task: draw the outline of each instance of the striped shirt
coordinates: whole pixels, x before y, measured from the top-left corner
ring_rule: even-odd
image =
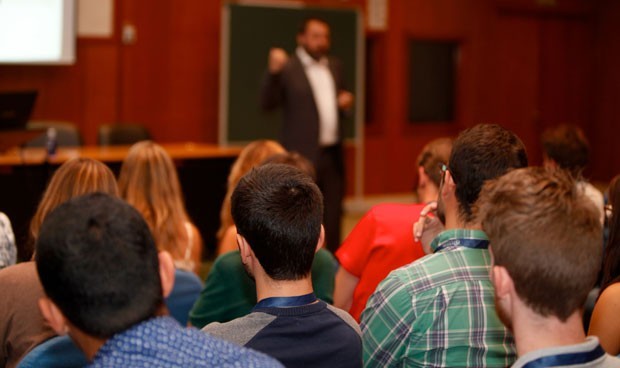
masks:
[[[513,339],[496,314],[494,306],[494,292],[489,276],[491,260],[487,245],[489,240],[481,230],[456,229],[442,232],[431,244],[434,253],[392,272],[379,286],[369,300],[362,317],[362,323],[364,363],[366,367],[410,366],[441,367],[506,367],[513,363],[516,358]]]

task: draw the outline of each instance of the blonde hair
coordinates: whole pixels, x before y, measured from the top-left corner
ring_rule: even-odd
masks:
[[[113,172],[104,164],[91,158],[74,158],[67,161],[59,167],[53,175],[44,193],[30,224],[30,235],[33,242],[36,242],[40,228],[47,215],[59,205],[72,198],[93,192],[101,192],[116,196],[118,196],[118,188]]]
[[[181,188],[176,169],[170,156],[161,146],[151,141],[143,141],[135,144],[131,147],[122,165],[118,183],[121,196],[141,213],[148,225],[156,242],[158,249],[168,251],[174,259],[183,259],[185,250],[189,239],[185,224],[189,222],[182,196]]]
[[[220,212],[220,227],[217,233],[217,238],[220,242],[229,227],[235,225],[231,213],[231,204],[230,199],[235,188],[242,177],[254,167],[260,164],[269,157],[276,154],[285,153],[286,151],[280,144],[272,140],[258,140],[247,145],[242,151],[237,159],[232,166],[227,183],[227,191]]]

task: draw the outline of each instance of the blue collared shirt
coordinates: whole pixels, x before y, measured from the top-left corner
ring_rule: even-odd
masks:
[[[184,328],[170,317],[156,317],[138,324],[129,329],[110,338],[98,351],[89,367],[208,367],[283,367],[277,361],[261,353],[256,352],[213,337],[194,328]]]

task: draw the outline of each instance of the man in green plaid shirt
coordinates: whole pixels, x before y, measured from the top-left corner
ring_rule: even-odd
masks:
[[[516,135],[496,125],[478,125],[461,133],[454,143],[448,167],[441,167],[444,172],[438,203],[427,206],[415,226],[414,235],[421,240],[426,252],[431,254],[391,273],[379,286],[368,302],[361,318],[365,367],[507,367],[515,361],[513,338],[498,318],[494,306],[494,292],[489,276],[491,261],[486,237],[474,215],[473,208],[485,181],[499,177],[511,169],[528,166],[525,147]],[[436,217],[426,216],[432,210],[436,210]]]

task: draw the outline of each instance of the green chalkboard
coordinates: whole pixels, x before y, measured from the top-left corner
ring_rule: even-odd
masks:
[[[290,54],[295,51],[297,30],[303,19],[309,16],[317,16],[323,18],[330,24],[332,42],[331,55],[338,57],[343,63],[347,88],[356,95],[356,101],[360,101],[360,68],[364,67],[359,62],[360,48],[360,12],[356,9],[334,9],[310,7],[279,7],[228,3],[224,5],[223,11],[222,50],[220,88],[220,144],[238,143],[267,138],[279,139],[281,120],[280,112],[270,113],[263,112],[259,105],[260,84],[266,69],[269,49],[273,47],[281,47]],[[356,138],[356,122],[361,114],[356,114],[344,121],[346,138]]]

